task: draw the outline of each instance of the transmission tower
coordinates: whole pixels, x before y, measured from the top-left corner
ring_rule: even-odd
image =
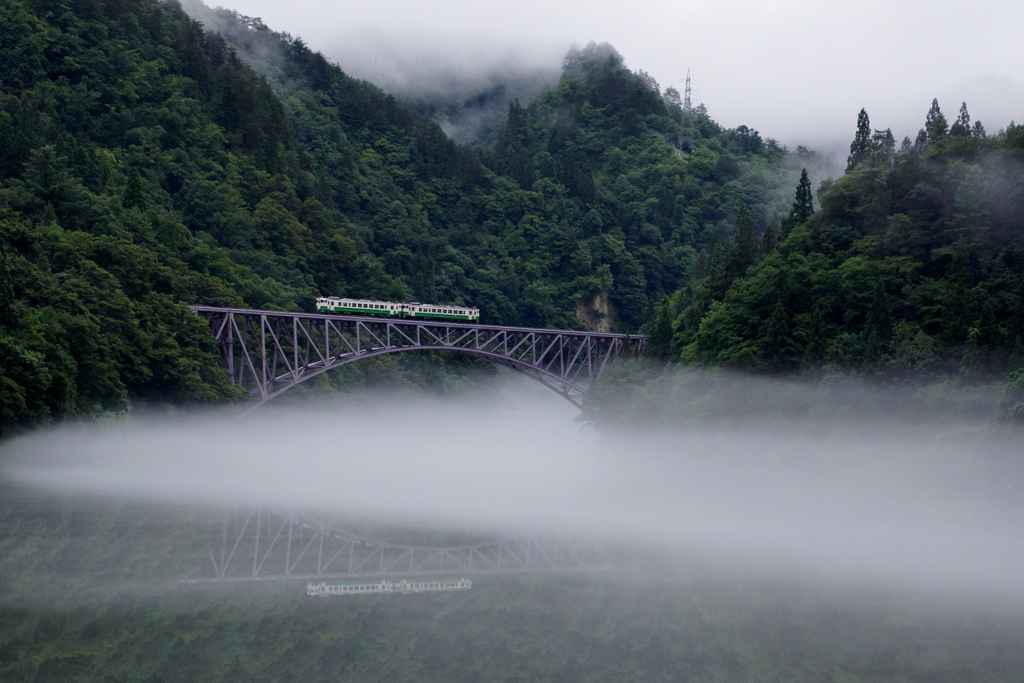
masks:
[[[691,84],[690,71],[688,68],[685,86],[681,126],[679,134],[677,146],[679,150],[685,153],[690,153],[694,151],[693,120],[693,114],[691,100]]]

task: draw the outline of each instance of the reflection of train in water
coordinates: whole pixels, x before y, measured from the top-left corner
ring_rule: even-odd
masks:
[[[316,301],[316,309],[321,312],[327,312],[402,318],[437,319],[472,322],[479,322],[479,309],[448,305],[429,304],[414,302],[405,303],[333,297],[319,297]]]
[[[411,593],[468,590],[473,585],[470,580],[464,578],[456,580],[433,580],[415,581],[403,580],[396,582],[384,580],[373,582],[330,584],[323,582],[316,584],[309,583],[307,587],[307,594],[311,596],[342,595],[370,594],[381,593],[396,593],[407,594]]]

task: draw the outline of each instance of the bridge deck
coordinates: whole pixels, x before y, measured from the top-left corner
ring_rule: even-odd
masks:
[[[624,333],[598,332],[583,330],[567,330],[479,324],[387,316],[360,316],[343,314],[312,312],[293,312],[239,308],[192,305],[190,309],[196,313],[229,313],[243,315],[287,316],[305,320],[341,319],[365,322],[388,322],[396,324],[409,324],[438,326],[487,331],[502,331],[520,333],[553,334],[607,338],[638,341],[647,339],[644,335]]]

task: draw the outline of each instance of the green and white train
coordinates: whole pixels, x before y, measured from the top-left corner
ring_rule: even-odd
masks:
[[[319,297],[316,302],[316,309],[321,312],[377,316],[397,318],[435,319],[468,322],[479,322],[479,309],[448,305],[429,304],[414,302],[404,303],[332,297]]]

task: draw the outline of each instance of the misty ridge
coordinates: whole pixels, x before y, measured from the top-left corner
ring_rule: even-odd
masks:
[[[491,46],[463,38],[453,43],[423,36],[389,36],[373,31],[363,31],[323,48],[325,55],[354,77],[368,81],[407,102],[417,111],[434,120],[457,142],[476,148],[488,147],[506,121],[509,103],[517,99],[525,104],[556,87],[561,73],[559,65],[564,48],[560,46],[536,45],[496,53]],[[243,58],[259,72],[264,72],[268,64],[279,69],[282,64],[282,44],[277,38],[292,39],[285,34],[274,34],[260,19],[247,17],[220,7],[214,9],[199,0],[184,0],[181,5],[191,16],[200,21],[210,30],[224,33],[240,51]]]

